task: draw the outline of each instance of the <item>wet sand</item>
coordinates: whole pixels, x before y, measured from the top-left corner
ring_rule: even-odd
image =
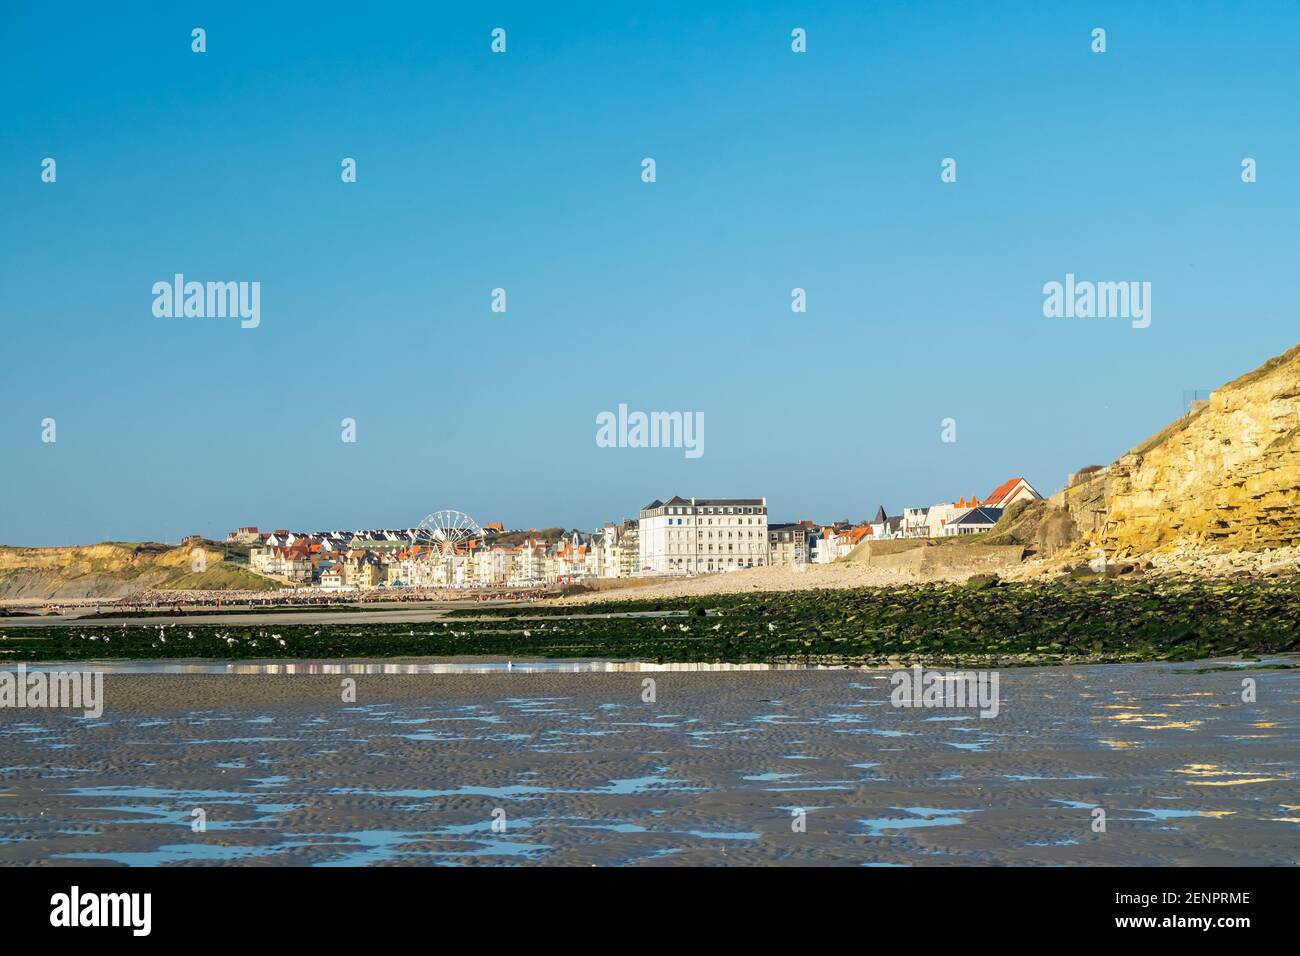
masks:
[[[448,610],[456,609],[477,609],[488,615],[501,608],[518,606],[521,602],[476,602],[376,605],[354,609],[295,608],[291,606],[253,612],[243,612],[236,608],[217,613],[204,613],[203,609],[191,610],[181,615],[161,609],[146,616],[115,616],[108,612],[97,618],[87,614],[71,614],[56,616],[22,616],[0,619],[0,628],[73,626],[77,627],[171,625],[257,626],[380,623],[424,623],[444,619]]]
[[[444,865],[448,864],[661,865],[1294,864],[1300,855],[1300,671],[1254,670],[1259,702],[1241,703],[1241,672],[1193,673],[1197,665],[1136,664],[1002,670],[999,716],[983,720],[972,710],[891,707],[887,671],[601,674],[538,673],[358,676],[355,703],[343,703],[338,675],[107,675],[105,716],[92,721],[54,710],[0,710],[0,864]],[[1106,832],[1093,831],[1094,806],[1106,810]],[[642,702],[645,678],[655,680],[656,701]],[[206,831],[191,829],[196,807],[206,813]]]

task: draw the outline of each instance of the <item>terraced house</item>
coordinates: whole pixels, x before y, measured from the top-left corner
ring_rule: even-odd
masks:
[[[311,582],[313,567],[310,546],[306,541],[300,539],[296,544],[250,549],[250,564],[253,570],[262,574],[283,577],[294,582]]]

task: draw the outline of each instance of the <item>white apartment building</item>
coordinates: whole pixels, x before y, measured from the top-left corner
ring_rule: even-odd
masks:
[[[475,583],[485,586],[500,585],[506,583],[510,575],[511,563],[511,555],[508,549],[497,547],[482,547],[473,552],[473,576]]]
[[[533,539],[529,539],[513,550],[509,583],[519,585],[539,583],[545,579],[545,549]]]
[[[689,574],[728,571],[767,565],[769,552],[766,499],[729,499],[683,498],[675,496],[666,502],[656,499],[640,510],[638,544],[641,572],[648,574]]]

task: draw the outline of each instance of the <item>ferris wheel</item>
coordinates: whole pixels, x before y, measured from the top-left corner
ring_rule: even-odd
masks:
[[[450,557],[463,542],[474,539],[480,542],[484,539],[484,531],[474,520],[464,513],[454,510],[442,510],[427,515],[417,526],[415,534],[415,542],[429,546],[441,557]]]

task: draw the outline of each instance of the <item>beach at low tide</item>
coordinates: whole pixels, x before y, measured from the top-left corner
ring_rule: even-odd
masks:
[[[0,864],[157,865],[720,865],[1203,865],[1294,864],[1300,855],[1300,670],[1210,669],[1208,664],[1132,664],[1003,669],[997,717],[982,718],[975,709],[892,707],[888,670],[621,671],[501,668],[500,662],[475,672],[437,673],[348,670],[246,673],[107,673],[104,715],[95,721],[51,708],[0,710]],[[1243,678],[1255,680],[1255,702],[1242,701]],[[344,680],[355,680],[355,701],[344,701]]]

